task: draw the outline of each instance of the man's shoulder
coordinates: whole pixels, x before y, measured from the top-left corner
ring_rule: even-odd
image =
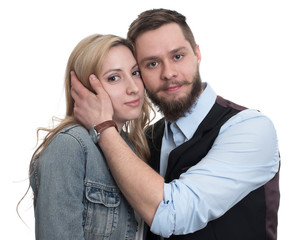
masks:
[[[240,111],[247,109],[247,107],[245,107],[236,103],[233,102],[220,96],[217,96],[216,101],[216,103],[225,108],[232,108],[237,110]]]

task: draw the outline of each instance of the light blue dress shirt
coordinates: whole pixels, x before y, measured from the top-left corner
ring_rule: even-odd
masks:
[[[178,235],[194,232],[205,227],[208,222],[220,217],[250,192],[260,187],[273,178],[279,167],[279,157],[278,142],[275,129],[270,119],[256,110],[248,109],[240,112],[231,118],[222,126],[218,135],[211,149],[205,157],[196,165],[187,170],[185,173],[181,174],[180,178],[164,184],[164,199],[159,205],[152,223],[151,231],[164,237],[168,237],[172,234]],[[160,169],[160,173],[163,177],[166,171],[169,153],[177,146],[192,138],[199,125],[208,113],[214,104],[217,96],[209,84],[203,83],[204,91],[192,107],[190,112],[185,116],[172,123],[165,122],[165,129],[162,141]]]

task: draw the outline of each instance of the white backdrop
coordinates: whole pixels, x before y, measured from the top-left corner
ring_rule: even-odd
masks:
[[[4,239],[34,239],[34,223],[31,192],[22,204],[21,214],[28,226],[24,225],[18,217],[15,210],[16,205],[28,186],[27,174],[28,166],[36,141],[36,128],[40,126],[49,126],[52,116],[62,117],[64,112],[63,81],[66,63],[70,53],[79,40],[93,33],[111,33],[125,37],[130,23],[144,10],[162,7],[176,10],[187,16],[187,20],[193,31],[202,53],[201,74],[202,80],[209,82],[218,94],[239,104],[258,109],[270,117],[276,126],[282,158],[281,175],[281,201],[279,213],[279,240],[290,239],[293,234],[293,222],[287,217],[294,216],[294,154],[292,150],[293,145],[294,129],[294,102],[291,97],[294,90],[293,83],[295,79],[295,46],[294,27],[295,19],[293,1],[281,0],[227,0],[163,1],[156,0],[142,1],[114,1],[74,0],[50,1],[17,0],[13,1],[0,1],[0,24],[1,28],[0,61],[1,92],[0,97],[1,123],[1,169],[0,182],[2,191],[0,208],[2,224],[0,238]]]

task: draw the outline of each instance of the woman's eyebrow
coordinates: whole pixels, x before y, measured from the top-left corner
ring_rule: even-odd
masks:
[[[123,70],[121,69],[117,69],[119,68],[115,69],[110,69],[106,71],[103,75],[104,76],[110,72],[114,72],[113,71],[117,72],[121,72]]]
[[[138,63],[137,63],[130,69],[133,69],[137,67],[138,67]]]

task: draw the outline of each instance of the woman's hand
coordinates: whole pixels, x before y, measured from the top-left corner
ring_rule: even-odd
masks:
[[[111,101],[109,96],[105,90],[100,82],[94,74],[90,75],[89,80],[92,87],[96,93],[96,95],[83,86],[81,82],[78,79],[75,73],[72,70],[71,75],[71,83],[72,87],[71,90],[71,94],[75,102],[74,109],[74,114],[76,119],[89,130],[93,126],[108,120],[112,120],[113,114],[113,109]]]

